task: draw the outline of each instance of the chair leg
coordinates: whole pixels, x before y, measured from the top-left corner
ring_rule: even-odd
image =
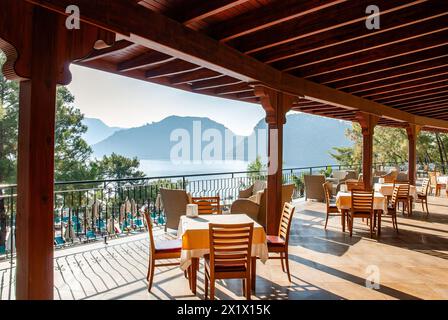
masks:
[[[242,295],[245,296],[246,294],[246,279],[242,279]]]
[[[350,217],[349,220],[349,227],[348,225],[349,229],[350,237],[352,237],[353,229],[353,217]]]
[[[204,278],[205,285],[204,292],[205,300],[207,300],[208,296],[209,278],[208,280],[207,272],[205,272],[205,280]]]
[[[148,287],[148,292],[150,292],[152,287],[155,271],[155,261],[156,260],[152,259],[151,264],[151,269],[149,278],[148,282],[149,280]]]
[[[289,282],[292,282],[291,279],[289,264],[289,255],[287,250],[284,254],[285,258],[285,262],[287,274],[288,276]]]
[[[245,282],[246,286],[245,284],[246,294],[246,298],[247,300],[251,300],[251,280],[249,275],[243,282]]]
[[[326,216],[326,220],[324,228],[326,231],[327,227],[327,226],[329,218],[329,214],[327,212]]]
[[[284,253],[280,253],[280,259],[283,273],[284,272],[286,272],[284,264]]]
[[[210,279],[210,300],[215,300],[215,281],[214,279]]]
[[[369,218],[370,222],[370,237],[373,238],[373,218],[372,216]]]

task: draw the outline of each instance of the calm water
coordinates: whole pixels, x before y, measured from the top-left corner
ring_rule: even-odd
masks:
[[[140,170],[144,172],[148,176],[169,176],[213,173],[245,171],[246,171],[249,162],[233,160],[235,161],[230,161],[211,163],[202,163],[176,164],[170,161],[150,160],[140,160]]]

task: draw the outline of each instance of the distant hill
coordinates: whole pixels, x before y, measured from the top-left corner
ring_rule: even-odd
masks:
[[[93,145],[109,137],[114,133],[122,129],[121,128],[115,127],[110,127],[100,120],[93,118],[84,118],[83,123],[85,125],[88,127],[88,131],[83,135],[84,140],[86,140],[89,145]]]
[[[300,113],[296,113],[287,115],[287,122],[284,128],[284,167],[320,166],[337,163],[328,153],[333,151],[333,147],[351,146],[352,144],[345,135],[346,129],[352,127],[350,123],[333,119]],[[256,129],[267,128],[265,121],[263,120],[257,124]]]
[[[170,137],[174,129],[181,129],[191,137],[195,134],[194,129],[194,123],[200,123],[202,133],[209,128],[219,131],[224,136],[226,131],[234,134],[223,125],[207,118],[171,116],[159,122],[152,123],[138,128],[116,130],[108,137],[93,146],[95,157],[101,157],[115,152],[128,157],[136,157],[140,159],[161,160],[169,160],[171,151],[174,145],[178,144],[178,141],[170,141]],[[287,123],[284,130],[284,157],[285,167],[317,165],[325,165],[335,162],[328,153],[336,146],[349,146],[350,142],[345,135],[345,130],[350,127],[349,123],[331,119],[303,114],[290,114],[287,118]],[[248,142],[249,138],[235,135],[233,142],[234,146],[232,150],[225,150],[226,146],[222,146],[221,153],[233,154],[235,160],[248,160]],[[266,123],[262,119],[253,130],[267,129]],[[243,142],[246,151],[243,155],[235,151]],[[190,154],[195,153],[191,142]],[[202,142],[203,149],[210,142]]]
[[[159,122],[152,123],[141,127],[123,130],[116,132],[108,138],[98,143],[93,146],[95,156],[100,157],[115,152],[128,157],[137,157],[141,159],[162,160],[170,160],[171,149],[180,141],[176,140],[171,141],[171,135],[174,130],[182,130],[188,134],[190,138],[190,153],[192,156],[195,151],[193,143],[193,138],[197,132],[195,132],[194,125],[200,123],[200,134],[209,129],[218,130],[223,137],[226,131],[233,133],[223,125],[211,120],[207,118],[170,116]],[[210,143],[208,142],[202,142],[202,149]],[[226,152],[224,143],[221,150],[222,154]]]

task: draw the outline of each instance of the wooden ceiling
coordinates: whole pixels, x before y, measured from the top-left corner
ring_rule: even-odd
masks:
[[[280,71],[415,115],[448,121],[448,0],[415,1],[389,0],[377,0],[373,3],[380,8],[380,30],[369,30],[366,26],[366,9],[373,1],[279,0],[129,0],[129,2],[138,2],[143,10],[152,10],[223,43]],[[126,40],[120,40],[112,47],[97,51],[77,64],[193,92],[253,103],[260,103],[249,83],[145,47]],[[302,98],[293,110],[350,121],[355,120],[356,109],[330,105],[308,100]],[[379,124],[389,126],[405,126],[403,122],[382,117]]]

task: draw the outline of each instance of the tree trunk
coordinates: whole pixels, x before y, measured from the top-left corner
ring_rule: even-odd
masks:
[[[439,153],[441,164],[443,174],[446,174],[445,167],[445,159],[443,150],[442,145],[442,141],[441,141],[439,133],[437,133],[435,134],[438,147],[439,151]]]

